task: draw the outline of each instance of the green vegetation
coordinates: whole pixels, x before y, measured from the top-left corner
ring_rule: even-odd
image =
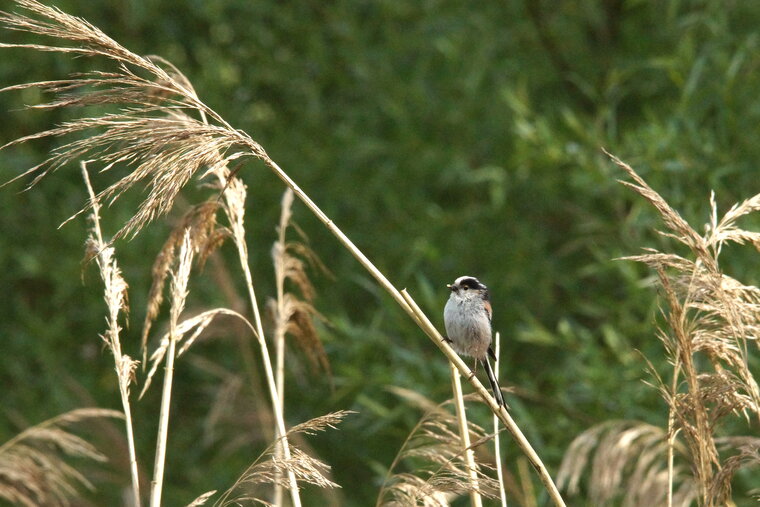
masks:
[[[714,191],[720,216],[733,204],[760,192],[755,168],[760,156],[759,6],[749,2],[507,2],[473,5],[454,2],[306,2],[299,5],[231,0],[196,2],[59,2],[55,6],[88,20],[134,53],[161,55],[187,76],[202,101],[265,148],[270,155],[399,289],[405,287],[440,328],[447,284],[461,274],[475,275],[492,289],[495,327],[502,333],[501,376],[513,417],[554,475],[574,437],[598,423],[615,419],[636,420],[667,430],[668,406],[650,382],[646,359],[669,382],[667,356],[655,333],[660,316],[653,272],[633,262],[613,259],[640,254],[645,246],[695,259],[684,246],[655,232],[664,228],[652,205],[616,181],[630,177],[601,152],[602,146],[628,163],[700,233],[710,217],[710,190]],[[375,502],[387,470],[422,412],[391,387],[410,389],[439,403],[452,396],[447,362],[420,330],[298,200],[292,219],[331,274],[311,265],[308,270],[316,295],[311,303],[325,319],[315,321],[330,369],[296,347],[287,355],[285,417],[289,427],[326,413],[352,409],[336,429],[306,439],[313,454],[332,467],[330,479],[343,487],[329,494],[307,487],[304,504],[370,505]],[[89,198],[77,163],[71,163],[22,194],[26,179],[0,190],[0,288],[2,417],[0,443],[28,426],[81,406],[122,409],[111,354],[98,336],[108,328],[102,284],[95,262],[81,262],[90,225],[83,215],[57,230]],[[273,439],[269,399],[258,353],[251,364],[237,345],[242,332],[232,319],[211,327],[176,364],[163,498],[166,505],[183,505],[209,489],[225,491]],[[134,239],[115,242],[116,257],[129,287],[129,324],[120,332],[123,352],[137,359],[151,282],[151,267],[167,237],[189,209],[211,195],[192,179],[171,212],[147,226]],[[284,186],[262,162],[247,160],[236,174],[248,187],[245,223],[249,257],[261,310],[278,289],[271,256]],[[223,305],[252,318],[236,248],[228,241],[193,275],[185,308],[193,314]],[[0,62],[0,87],[67,77],[70,73],[104,69],[104,61],[3,47]],[[0,145],[80,116],[82,110],[22,110],[53,98],[34,89],[0,93]],[[92,501],[111,505],[130,487],[127,453],[119,423],[111,423],[108,471],[99,475]],[[149,483],[160,402],[160,381],[140,400],[132,399],[138,458]],[[41,162],[67,138],[38,140],[0,151],[3,182]],[[131,218],[147,194],[139,185],[100,211],[106,241]],[[752,246],[725,245],[720,270],[748,285],[760,285]],[[527,490],[516,448],[505,433],[503,454],[515,505]],[[722,424],[717,435],[757,435],[757,416]],[[733,484],[736,505],[751,505],[752,474],[741,472]],[[102,175],[94,165],[89,172],[97,192],[128,173],[122,165]],[[150,352],[170,325],[166,307],[151,332]],[[30,34],[2,30],[0,43],[43,42]],[[489,412],[473,403],[472,419],[487,428]],[[757,347],[749,342],[749,369],[758,374]],[[759,220],[751,215],[741,219],[744,229],[758,230]],[[88,106],[87,116],[114,111],[106,106]],[[538,503],[549,502],[533,476]],[[276,327],[264,316],[266,334]]]

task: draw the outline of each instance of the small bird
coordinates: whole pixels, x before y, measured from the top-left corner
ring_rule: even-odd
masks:
[[[444,309],[444,322],[448,341],[457,353],[475,358],[475,363],[472,374],[476,372],[478,361],[483,364],[493,391],[496,402],[500,406],[504,405],[502,394],[495,376],[488,359],[489,354],[496,362],[496,357],[491,347],[492,335],[492,310],[488,288],[476,278],[471,276],[459,276],[454,283],[446,286],[452,291]]]

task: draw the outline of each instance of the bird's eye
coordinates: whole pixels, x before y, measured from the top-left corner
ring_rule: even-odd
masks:
[[[468,286],[464,286],[463,288],[464,290],[468,290],[470,288]]]

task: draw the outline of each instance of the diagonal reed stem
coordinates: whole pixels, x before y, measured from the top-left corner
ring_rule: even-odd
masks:
[[[274,161],[267,157],[263,160],[272,170],[316,216],[339,241],[410,316],[433,342],[447,357],[478,393],[490,409],[500,419],[535,469],[554,504],[558,506],[566,506],[546,467],[505,408],[497,405],[490,393],[475,376],[469,377],[470,369],[447,343],[407,292],[398,290],[311,199]],[[250,146],[251,150],[259,146],[255,144]]]

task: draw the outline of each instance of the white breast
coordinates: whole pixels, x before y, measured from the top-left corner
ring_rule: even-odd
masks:
[[[452,345],[457,353],[485,360],[491,341],[491,327],[490,322],[480,302],[470,299],[459,297],[452,293],[444,309],[444,322],[448,338],[452,341]]]

